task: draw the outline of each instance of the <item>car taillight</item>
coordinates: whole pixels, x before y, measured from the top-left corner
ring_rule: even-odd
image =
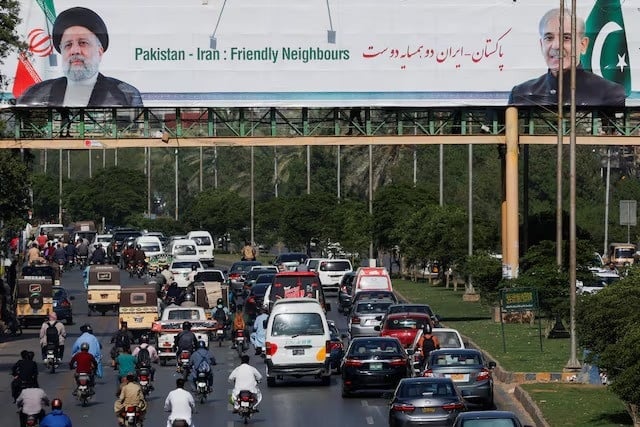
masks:
[[[351,323],[354,324],[360,324],[360,318],[355,316],[351,318]]]
[[[403,412],[412,412],[415,410],[415,406],[409,404],[399,403],[394,403],[390,406],[392,411]]]
[[[491,374],[489,370],[485,368],[483,368],[478,374],[476,378],[477,381],[481,381],[488,380],[491,378]]]
[[[65,299],[61,301],[60,304],[62,307],[66,308],[70,307],[70,304],[68,300]]]
[[[270,342],[266,342],[265,346],[266,348],[266,352],[267,356],[273,356],[277,351],[277,345],[274,343]]]
[[[363,362],[361,360],[351,359],[346,359],[345,362],[345,366],[350,367],[359,367],[363,366]]]
[[[424,377],[435,377],[435,376],[432,370],[430,369],[426,370],[425,370],[423,374]]]
[[[135,412],[136,408],[135,406],[127,406],[126,411],[127,412],[132,413],[130,412]]]
[[[250,297],[247,299],[247,303],[253,304],[255,303],[255,299],[254,297]]]
[[[406,365],[406,361],[405,360],[400,358],[401,359],[393,359],[389,360],[389,364],[392,366],[402,366]]]
[[[343,346],[342,342],[332,341],[330,343],[330,351],[331,351],[342,348]]]
[[[454,403],[446,404],[442,406],[442,409],[449,411],[459,410],[463,410],[464,409],[464,405],[460,402],[456,402]]]
[[[332,348],[332,342],[330,340],[326,340],[328,341],[325,341],[325,351],[328,356],[331,352]]]

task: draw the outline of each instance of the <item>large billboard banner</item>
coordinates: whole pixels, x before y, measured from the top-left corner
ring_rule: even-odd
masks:
[[[556,105],[560,56],[566,69],[571,64],[570,16],[566,14],[564,31],[560,32],[558,2],[554,0],[242,0],[112,0],[106,1],[20,0],[22,21],[18,29],[30,49],[6,58],[0,68],[4,78],[3,99],[15,99],[18,106],[126,106],[208,107],[213,106],[453,106]],[[640,106],[640,0],[587,0],[578,2],[577,74],[576,101],[579,106]],[[568,103],[569,73],[565,72],[565,95]]]

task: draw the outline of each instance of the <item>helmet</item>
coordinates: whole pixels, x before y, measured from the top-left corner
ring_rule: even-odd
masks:
[[[89,333],[93,333],[93,332],[92,328],[90,324],[85,324],[80,328],[83,333],[87,332]]]
[[[185,321],[184,323],[183,321],[182,328],[184,330],[191,330],[192,325],[191,324],[189,321]]]
[[[189,293],[191,292],[184,294],[184,301],[194,301],[194,297],[193,293]]]
[[[83,351],[88,351],[90,346],[89,347],[89,343],[85,342],[83,342],[80,347],[80,350]]]
[[[136,244],[136,249],[141,250],[141,246],[139,243],[137,246]]]
[[[62,408],[62,401],[58,398],[56,398],[52,400],[51,404],[51,408],[54,410],[61,410]]]
[[[195,271],[199,268],[198,267],[196,264],[192,264],[191,266],[191,270],[194,271]]]
[[[428,334],[430,334],[432,331],[431,325],[428,323],[426,323],[423,328],[423,333]]]
[[[198,348],[202,349],[206,349],[207,347],[206,343],[204,342],[206,341],[200,340],[198,342]]]
[[[223,300],[222,298],[218,298],[216,302],[216,305],[223,305]]]
[[[133,248],[134,247],[134,243],[133,242],[129,242],[127,246],[130,248]]]
[[[149,338],[147,334],[143,334],[140,338],[140,343],[149,343]]]

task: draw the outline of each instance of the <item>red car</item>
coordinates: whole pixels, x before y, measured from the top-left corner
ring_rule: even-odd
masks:
[[[375,327],[380,329],[380,336],[389,336],[398,338],[404,347],[407,348],[411,346],[418,331],[424,328],[425,324],[430,324],[433,328],[433,323],[428,314],[422,313],[408,313],[395,313],[387,316],[383,325]]]

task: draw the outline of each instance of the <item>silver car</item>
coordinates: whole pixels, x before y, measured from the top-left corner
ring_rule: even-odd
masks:
[[[349,320],[349,331],[351,338],[362,336],[379,336],[380,332],[375,330],[375,327],[380,325],[380,321],[390,305],[394,304],[394,301],[389,299],[375,299],[371,300],[366,300],[358,302],[351,309]]]

